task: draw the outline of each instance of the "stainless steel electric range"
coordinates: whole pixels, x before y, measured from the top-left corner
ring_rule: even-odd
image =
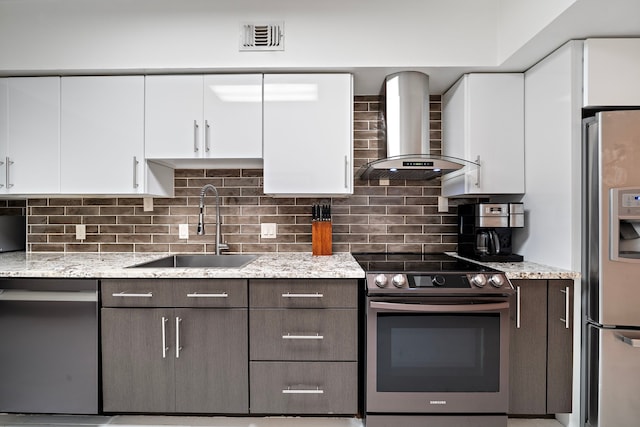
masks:
[[[419,425],[434,427],[497,427],[506,426],[508,404],[509,300],[514,291],[510,282],[502,272],[444,254],[400,253],[361,253],[353,255],[366,272],[366,359],[365,410],[367,427],[413,427]]]

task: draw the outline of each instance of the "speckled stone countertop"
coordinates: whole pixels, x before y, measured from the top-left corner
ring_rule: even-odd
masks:
[[[449,255],[468,260],[504,272],[509,279],[579,279],[582,275],[578,272],[572,271],[527,261],[519,262],[482,262],[462,257],[454,253],[446,253]]]
[[[133,265],[160,258],[171,254],[155,253],[93,253],[89,254],[81,253],[38,253],[10,252],[0,254],[0,277],[63,278],[362,278],[366,275],[350,253],[337,253],[331,256],[313,256],[308,253],[278,253],[260,254],[256,260],[241,268],[126,268]]]

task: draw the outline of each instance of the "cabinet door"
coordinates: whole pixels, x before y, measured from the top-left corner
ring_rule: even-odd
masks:
[[[148,159],[190,159],[202,157],[204,150],[204,143],[202,130],[205,125],[203,121],[203,75],[173,75],[171,76],[146,76],[145,81],[145,154]]]
[[[262,159],[262,75],[257,73],[252,75],[204,75],[204,156],[210,158],[236,159],[251,158]]]
[[[572,409],[573,347],[573,282],[569,280],[550,280],[548,287],[548,350],[547,383],[547,413],[551,414],[560,413],[570,413]]]
[[[314,195],[347,195],[353,192],[352,135],[352,76],[348,74],[298,74],[283,75],[265,74],[264,79],[264,190],[265,194]]]
[[[175,309],[178,320],[176,337],[180,345],[179,357],[175,358],[176,377],[176,411],[196,413],[248,413],[248,366],[247,309]]]
[[[513,284],[517,292],[512,305],[512,313],[510,351],[510,389],[509,414],[546,414],[546,390],[547,324],[547,285],[545,280],[514,280]]]
[[[175,349],[173,338],[175,331],[173,323],[173,310],[161,309],[132,309],[102,308],[101,314],[103,409],[107,412],[173,412],[175,408],[174,385],[174,371]]]
[[[8,99],[7,150],[1,161],[5,162],[4,178],[9,180],[6,186],[8,191],[15,194],[34,193],[58,193],[60,189],[59,145],[60,137],[60,77],[29,77],[27,78],[8,78]]]
[[[443,154],[475,162],[479,156],[481,168],[467,167],[465,173],[447,175],[442,178],[443,196],[451,196],[485,194],[524,194],[524,76],[520,73],[510,73],[496,74],[467,74],[443,95]]]
[[[142,191],[141,176],[144,157],[144,78],[140,76],[110,76],[102,77],[62,77],[61,144],[61,191],[65,193],[100,194],[138,193]]]

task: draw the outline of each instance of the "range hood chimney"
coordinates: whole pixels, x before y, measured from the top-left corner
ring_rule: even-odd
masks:
[[[378,179],[429,180],[460,169],[464,166],[465,161],[449,157],[434,155],[430,154],[429,109],[429,76],[423,73],[414,71],[406,71],[389,75],[385,78],[382,93],[384,107],[383,114],[383,131],[386,136],[386,158],[371,162],[363,166],[358,172],[358,177],[364,179]]]

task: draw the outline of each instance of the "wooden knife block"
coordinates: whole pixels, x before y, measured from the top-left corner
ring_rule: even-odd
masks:
[[[332,255],[332,225],[331,221],[312,221],[312,255]]]

